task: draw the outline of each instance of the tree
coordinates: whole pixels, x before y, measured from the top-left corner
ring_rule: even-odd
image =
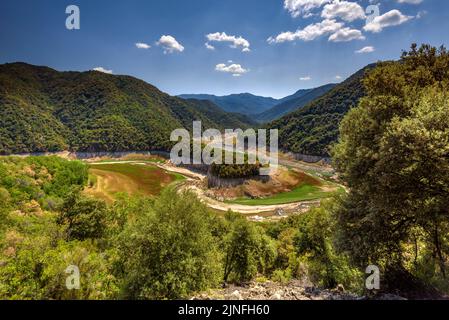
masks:
[[[409,52],[404,52],[399,62],[380,63],[363,81],[368,95],[362,99],[358,107],[350,111],[343,121],[340,130],[340,140],[333,150],[334,163],[339,173],[350,189],[349,195],[343,200],[336,213],[339,229],[339,248],[348,251],[355,262],[363,268],[372,263],[391,270],[403,270],[406,262],[405,246],[412,241],[414,231],[418,228],[427,232],[426,242],[435,250],[435,259],[439,261],[441,276],[445,276],[445,259],[442,244],[442,231],[447,229],[449,218],[449,204],[447,195],[449,190],[449,124],[447,120],[449,109],[447,91],[449,87],[449,54],[444,47],[437,49],[427,45],[420,47],[413,45]]]
[[[298,256],[306,263],[309,277],[314,283],[327,288],[334,288],[341,283],[347,289],[359,290],[361,282],[360,271],[350,266],[347,255],[341,254],[337,254],[334,245],[335,224],[331,212],[335,202],[325,202],[320,208],[315,208],[297,218],[297,232],[294,241],[295,246]]]
[[[108,209],[104,201],[82,195],[79,188],[75,188],[67,197],[62,205],[61,212],[58,218],[58,223],[66,225],[67,238],[70,240],[75,239],[79,240],[90,239],[97,239],[102,238],[106,229],[106,220],[108,213]]]
[[[239,282],[245,282],[250,280],[259,272],[263,273],[272,266],[276,258],[276,250],[274,241],[267,236],[262,228],[250,223],[244,217],[237,218],[234,216],[230,222],[230,226],[224,240],[225,249],[224,268],[224,281],[226,282],[230,279]]]
[[[118,246],[121,257],[120,271],[124,277],[123,294],[124,298],[139,299],[169,299],[184,298],[192,293],[216,286],[219,282],[220,276],[220,256],[217,244],[217,240],[212,233],[212,219],[205,205],[191,193],[177,194],[175,190],[169,189],[161,193],[161,196],[140,213],[139,217],[126,226],[120,238]]]

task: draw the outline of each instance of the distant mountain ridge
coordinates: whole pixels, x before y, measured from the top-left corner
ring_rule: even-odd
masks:
[[[299,109],[303,107],[310,102],[316,99],[325,94],[330,90],[336,86],[336,84],[328,84],[317,88],[302,90],[299,91],[293,95],[280,100],[280,103],[276,105],[270,109],[260,114],[256,115],[256,119],[260,122],[267,122],[275,120],[289,113]]]
[[[298,98],[306,94],[312,90],[314,89],[312,88],[310,89],[301,89],[297,91],[293,94],[277,100],[277,104],[280,104],[292,99]]]
[[[259,123],[269,122],[277,119],[290,112],[302,107],[309,102],[324,94],[335,86],[335,84],[328,84],[317,88],[305,89],[301,89],[293,94],[280,99],[258,96],[248,93],[234,94],[223,96],[219,96],[208,94],[184,94],[177,96],[184,99],[190,99],[210,101],[220,107],[227,112],[233,113],[237,113],[245,115]]]
[[[76,151],[121,151],[144,150],[168,150],[171,146],[170,135],[173,130],[179,128],[192,129],[192,121],[200,120],[205,128],[216,128],[222,130],[226,128],[247,128],[251,121],[244,116],[227,113],[211,103],[205,106],[203,102],[174,97],[162,92],[155,87],[141,80],[129,76],[111,75],[95,71],[81,72],[59,72],[50,68],[31,65],[23,63],[0,64],[0,154],[57,151],[67,150]]]
[[[219,96],[204,94],[184,94],[177,96],[184,99],[188,99],[207,100],[211,101],[224,110],[224,111],[234,113],[239,113],[247,115],[253,115],[261,113],[269,109],[278,103],[278,100],[270,97],[266,97],[258,96],[248,93],[243,93],[239,94],[233,94],[225,96]]]

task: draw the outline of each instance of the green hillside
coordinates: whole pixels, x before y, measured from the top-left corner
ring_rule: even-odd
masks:
[[[308,104],[302,108],[287,115],[267,125],[268,128],[275,129],[279,129],[279,145],[282,149],[302,154],[322,156],[328,156],[328,146],[336,141],[338,137],[339,124],[347,112],[353,107],[357,105],[360,98],[366,94],[362,84],[362,80],[366,71],[372,69],[375,65],[370,65],[356,73],[340,84],[336,86],[326,94]]]
[[[67,150],[80,151],[117,151],[167,149],[171,146],[169,139],[171,131],[179,127],[191,128],[193,120],[201,120],[205,128],[220,128],[245,127],[244,118],[239,115],[228,114],[209,118],[211,114],[205,106],[194,101],[188,101],[167,95],[155,87],[133,77],[111,75],[93,71],[85,72],[59,72],[46,67],[39,67],[21,63],[0,65],[0,154]],[[217,113],[218,107],[210,105]]]

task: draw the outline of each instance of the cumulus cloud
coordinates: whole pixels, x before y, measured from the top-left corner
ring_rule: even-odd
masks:
[[[329,41],[336,42],[346,42],[354,40],[365,40],[365,38],[360,30],[354,29],[348,28],[350,27],[346,27],[344,28],[339,30],[333,34],[329,37]]]
[[[300,80],[303,81],[310,81],[312,78],[309,76],[303,76],[305,77],[300,77]]]
[[[150,49],[151,47],[151,46],[145,43],[139,42],[134,44],[136,45],[135,46],[139,49]]]
[[[339,75],[336,75],[335,78],[336,80],[340,80],[343,78]]]
[[[112,74],[113,72],[112,70],[108,70],[102,67],[96,67],[91,70],[93,70],[99,72],[105,73],[108,74]]]
[[[250,69],[246,69],[239,64],[232,63],[232,64],[227,65],[223,63],[216,65],[215,70],[219,72],[229,73],[233,75],[234,77],[238,77],[250,71],[248,70]]]
[[[421,10],[423,11],[419,11],[416,16],[417,19],[420,19],[429,13],[425,10]]]
[[[241,48],[243,53],[244,52],[249,52],[250,50],[250,45],[249,41],[240,36],[238,37],[232,35],[228,35],[224,32],[218,32],[214,33],[211,33],[206,35],[207,40],[210,42],[228,42],[232,48]]]
[[[303,29],[299,29],[295,32],[284,32],[280,34],[275,37],[271,37],[266,40],[270,43],[281,43],[289,41],[301,40],[306,41],[310,41],[315,39],[323,35],[332,34],[336,32],[343,27],[344,23],[334,21],[333,19],[326,19],[321,22],[308,25]]]
[[[366,46],[359,50],[355,51],[355,53],[361,54],[374,52],[375,50],[376,49],[372,46]]]
[[[382,31],[384,28],[394,26],[400,25],[414,18],[413,17],[404,15],[398,10],[394,9],[382,15],[375,17],[372,21],[365,25],[364,30],[368,32],[378,33]]]
[[[423,0],[398,0],[399,3],[415,4],[419,4],[423,2]]]
[[[324,7],[321,16],[326,19],[340,18],[345,21],[350,22],[359,19],[365,19],[366,17],[364,10],[358,3],[345,1],[335,1],[335,2],[327,4]]]
[[[284,0],[284,8],[289,11],[292,16],[295,17],[302,16],[306,17],[310,16],[312,10],[319,8],[325,4],[331,2],[331,0]]]
[[[205,47],[209,50],[215,50],[215,47],[206,42],[205,45]]]
[[[183,52],[184,48],[173,36],[169,35],[163,35],[157,43],[159,46],[163,47],[164,51],[165,54],[177,52]]]

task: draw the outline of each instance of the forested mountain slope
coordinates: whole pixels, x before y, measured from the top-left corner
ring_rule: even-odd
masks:
[[[23,63],[0,64],[0,154],[67,150],[82,151],[114,151],[168,149],[171,144],[169,140],[171,131],[179,127],[191,128],[193,120],[201,120],[205,128],[215,128],[219,129],[245,126],[244,117],[239,115],[225,114],[220,110],[222,116],[210,118],[211,113],[196,101],[188,101],[163,93],[155,87],[133,77],[110,75],[94,71],[84,72],[59,72],[49,68],[34,66]],[[217,106],[211,106],[218,114]]]
[[[279,129],[279,145],[282,149],[298,153],[310,155],[325,156],[329,155],[328,146],[338,139],[338,131],[340,122],[348,111],[353,107],[357,105],[360,98],[364,96],[365,92],[362,81],[366,71],[371,69],[376,65],[372,64],[362,69],[324,95],[300,109],[285,116],[278,120],[272,122],[266,126],[272,129]]]

